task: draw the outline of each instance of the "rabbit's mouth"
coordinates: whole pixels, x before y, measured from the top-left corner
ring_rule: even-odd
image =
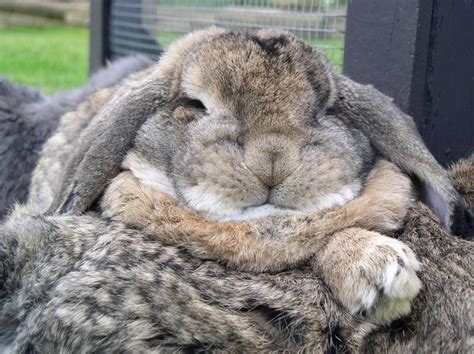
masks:
[[[268,203],[253,207],[244,208],[241,212],[220,217],[214,218],[219,221],[241,221],[276,215],[297,215],[310,214],[314,212],[318,212],[332,208],[332,207],[341,206],[345,204],[356,197],[360,190],[360,185],[353,183],[355,184],[346,185],[338,191],[333,193],[329,193],[313,203],[311,206],[299,209],[289,208],[278,206]]]

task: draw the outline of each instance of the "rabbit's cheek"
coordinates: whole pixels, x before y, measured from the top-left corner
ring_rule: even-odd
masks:
[[[249,207],[263,204],[268,198],[268,188],[255,176],[244,165],[240,148],[233,143],[228,142],[210,145],[197,152],[192,152],[192,163],[185,167],[188,171],[183,171],[182,176],[189,176],[179,183],[179,190],[189,208],[203,213],[212,218],[236,214]]]
[[[122,167],[131,171],[132,173],[143,185],[153,187],[154,189],[174,197],[177,195],[171,179],[167,175],[165,169],[150,163],[142,156],[138,152],[131,151],[126,157],[122,165]]]
[[[303,157],[301,166],[281,184],[273,188],[270,193],[269,201],[276,206],[311,212],[324,210],[337,206],[341,206],[356,197],[361,189],[362,181],[358,176],[358,171],[354,171],[348,162],[344,158],[335,156],[325,153],[323,159],[320,155],[314,154],[308,154]]]

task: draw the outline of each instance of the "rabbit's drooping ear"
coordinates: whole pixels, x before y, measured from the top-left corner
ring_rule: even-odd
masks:
[[[185,62],[185,56],[201,43],[209,40],[214,37],[225,33],[225,29],[213,27],[207,29],[193,32],[176,41],[161,58],[158,65],[136,75],[133,79],[123,83],[114,96],[103,108],[81,135],[78,145],[72,158],[67,166],[60,190],[50,208],[48,212],[73,213],[83,213],[96,200],[105,189],[109,180],[118,174],[123,158],[133,143],[136,134],[141,125],[155,110],[159,109],[166,99],[172,99],[179,89],[179,78]]]
[[[148,79],[122,86],[106,104],[81,134],[76,148],[65,170],[60,189],[48,212],[70,213],[75,214],[85,212],[105,189],[109,180],[118,174],[123,158],[133,143],[137,131],[148,116],[160,106],[162,93],[156,81]]]
[[[352,125],[363,131],[377,150],[386,158],[396,164],[407,173],[418,178],[422,186],[423,199],[439,218],[446,229],[458,235],[470,237],[473,231],[471,212],[455,189],[445,169],[439,165],[427,148],[416,130],[416,126],[412,118],[402,112],[393,104],[392,100],[371,86],[359,84],[342,75],[337,75],[336,80],[336,87],[337,95],[333,108],[334,112],[348,124]]]

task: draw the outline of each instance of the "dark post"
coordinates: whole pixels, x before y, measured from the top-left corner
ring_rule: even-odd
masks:
[[[370,83],[394,99],[395,103],[403,110],[413,116],[426,143],[437,159],[445,164],[473,152],[474,141],[474,42],[472,38],[474,31],[474,0],[449,1],[441,0],[386,0],[382,1],[364,0],[348,1],[348,13],[346,35],[344,66],[344,73],[360,83]]]
[[[104,66],[108,57],[109,46],[108,35],[108,26],[110,15],[110,6],[111,0],[91,0],[90,5],[90,52],[89,56],[90,60],[90,73],[92,73]]]

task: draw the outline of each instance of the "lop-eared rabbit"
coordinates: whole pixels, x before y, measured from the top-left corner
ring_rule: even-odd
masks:
[[[381,324],[387,324],[409,313],[411,303],[422,286],[416,274],[420,264],[409,246],[390,236],[400,228],[415,198],[411,181],[402,171],[418,179],[421,196],[433,210],[447,230],[469,232],[469,212],[444,169],[439,166],[423,144],[410,118],[394,107],[390,100],[371,87],[359,85],[340,75],[334,74],[322,55],[287,33],[268,31],[237,33],[213,28],[190,34],[172,46],[156,66],[134,75],[115,87],[98,92],[61,120],[57,133],[48,142],[33,177],[29,210],[42,213],[75,215],[97,208],[95,202],[99,200],[103,215],[142,231],[164,245],[179,246],[198,259],[210,259],[223,262],[232,269],[254,272],[278,272],[308,264],[324,281],[336,299],[351,313]]]
[[[202,256],[218,259],[240,269],[255,271],[281,271],[311,258],[330,288],[351,313],[363,313],[376,322],[388,323],[409,312],[411,300],[418,294],[420,283],[416,273],[420,265],[410,248],[395,239],[383,235],[399,228],[413,199],[411,183],[393,164],[379,159],[382,155],[421,180],[428,198],[446,228],[451,228],[455,206],[465,207],[446,173],[427,151],[409,118],[396,110],[388,99],[372,88],[358,85],[333,72],[323,55],[287,33],[266,31],[244,34],[214,28],[189,35],[175,43],[157,65],[134,76],[115,88],[99,92],[77,110],[64,117],[62,125],[50,145],[64,145],[63,136],[83,129],[73,152],[66,149],[61,154],[72,155],[60,190],[49,193],[59,195],[50,208],[65,212],[83,212],[103,192],[110,179],[122,168],[126,170],[109,185],[102,205],[106,215],[126,223],[155,231],[170,244],[187,244]],[[369,190],[380,190],[375,199],[360,198],[351,203],[366,182]],[[161,192],[178,201],[184,208],[170,209],[163,205]],[[51,171],[50,162],[40,162],[39,171]],[[49,190],[40,184],[39,193]],[[174,220],[164,227],[162,220]],[[169,233],[161,231],[161,227],[172,229]]]

